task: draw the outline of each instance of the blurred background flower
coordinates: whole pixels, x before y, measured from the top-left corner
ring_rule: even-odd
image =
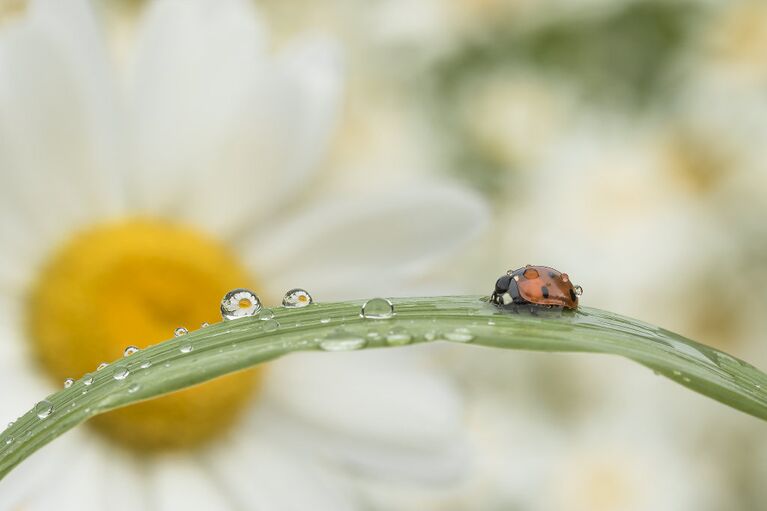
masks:
[[[54,27],[72,15],[63,7],[47,22],[34,22],[35,4],[13,0],[0,3],[0,98],[0,170],[4,176],[2,267],[9,288],[30,291],[45,264],[82,229],[136,214],[183,223],[234,259],[255,288],[273,302],[288,286],[305,285],[320,299],[435,292],[487,292],[501,271],[527,263],[548,264],[568,272],[586,288],[583,303],[644,319],[713,345],[766,368],[767,245],[764,140],[767,133],[767,9],[760,0],[667,2],[660,0],[579,1],[352,0],[242,0],[236,9],[257,8],[270,28],[269,48],[262,24],[247,24],[257,15],[232,16],[225,32],[217,24],[231,2],[210,3],[205,12],[165,2],[94,1],[100,35]],[[478,348],[430,346],[370,360],[370,374],[361,362],[288,360],[272,365],[260,395],[279,394],[294,384],[291,374],[310,374],[336,408],[308,407],[303,412],[342,439],[364,426],[342,415],[352,406],[341,393],[350,386],[327,380],[346,367],[358,383],[414,367],[413,376],[433,375],[442,390],[431,418],[447,412],[470,439],[469,459],[462,476],[447,470],[428,485],[425,475],[441,462],[421,449],[423,470],[410,473],[379,449],[306,440],[300,450],[321,444],[336,466],[366,460],[377,476],[342,470],[342,487],[354,489],[337,500],[357,509],[519,509],[523,510],[760,509],[765,501],[767,440],[758,421],[681,389],[638,366],[602,357],[487,352]],[[474,239],[483,214],[467,188],[482,194],[494,213],[490,234]],[[159,341],[175,323],[171,316],[156,333],[117,338],[114,345]],[[21,412],[35,397],[2,397],[10,412]],[[436,428],[397,437],[417,449]],[[405,425],[415,405],[387,414],[391,424]],[[13,295],[4,294],[13,318],[25,317]],[[329,37],[341,48],[344,65],[326,51]],[[25,33],[32,29],[56,38],[46,46]],[[320,478],[302,477],[310,493]],[[325,33],[300,46],[307,33]],[[414,218],[423,223],[402,232]],[[183,12],[205,13],[194,20]]]

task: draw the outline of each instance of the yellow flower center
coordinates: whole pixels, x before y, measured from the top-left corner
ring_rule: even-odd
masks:
[[[126,346],[133,345],[142,348],[172,337],[175,327],[198,328],[201,323],[220,320],[218,304],[223,295],[231,289],[253,284],[239,262],[225,247],[196,231],[157,221],[132,220],[96,227],[69,240],[48,261],[31,291],[27,305],[29,336],[36,356],[48,374],[60,383],[67,377],[77,377],[94,370],[99,363],[122,357]],[[258,386],[260,372],[250,369],[157,399],[137,404],[95,417],[90,423],[108,438],[142,452],[195,447],[217,437],[237,419]]]

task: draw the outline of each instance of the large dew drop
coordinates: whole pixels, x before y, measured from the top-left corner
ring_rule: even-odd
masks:
[[[394,316],[394,306],[389,300],[382,298],[373,298],[365,303],[362,307],[360,315],[366,319],[388,319]]]
[[[222,318],[225,320],[232,320],[240,318],[253,316],[258,313],[261,308],[261,303],[257,295],[249,290],[240,288],[230,291],[223,297],[220,307]]]
[[[299,288],[295,288],[288,291],[284,296],[282,301],[282,305],[287,308],[300,308],[305,307],[313,303],[313,300],[311,296],[306,290]]]
[[[53,406],[52,403],[46,400],[37,403],[35,407],[35,412],[38,418],[44,419],[50,416],[53,410]]]

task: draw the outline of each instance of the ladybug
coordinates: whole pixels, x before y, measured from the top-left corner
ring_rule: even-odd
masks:
[[[566,273],[562,273],[550,267],[528,265],[513,271],[511,270],[497,280],[494,291],[490,299],[492,303],[502,306],[529,304],[551,307],[561,307],[569,309],[576,309],[578,305],[578,298],[582,293],[582,287],[574,286]]]

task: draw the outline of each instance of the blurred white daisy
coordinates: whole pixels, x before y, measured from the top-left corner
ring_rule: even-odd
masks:
[[[0,397],[0,417],[10,421],[67,376],[78,377],[99,362],[120,357],[125,345],[148,345],[169,337],[176,326],[215,321],[219,297],[235,286],[253,287],[266,302],[277,302],[284,291],[299,284],[320,300],[415,292],[407,283],[477,234],[488,217],[483,203],[465,189],[418,183],[400,191],[358,190],[354,196],[312,198],[309,183],[329,141],[339,105],[342,72],[336,48],[324,39],[300,41],[271,56],[263,27],[248,0],[162,0],[152,3],[142,21],[127,80],[116,80],[94,10],[82,0],[39,0],[30,2],[24,15],[4,25],[0,37],[0,167],[3,177],[0,205],[0,387],[15,390]],[[103,415],[45,448],[1,483],[0,508],[47,509],[354,509],[351,476],[414,481],[447,481],[460,473],[463,459],[460,398],[445,378],[420,360],[400,353],[297,356],[271,364],[263,379],[260,371],[243,372],[159,399]]]

